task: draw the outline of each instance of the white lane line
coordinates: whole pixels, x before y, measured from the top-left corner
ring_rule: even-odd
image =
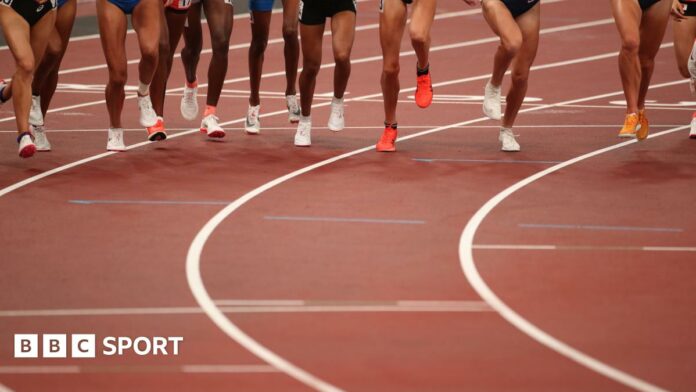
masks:
[[[587,368],[628,387],[641,391],[650,392],[665,391],[664,389],[609,365],[576,349],[554,337],[529,321],[516,312],[498,297],[486,283],[478,271],[473,256],[475,234],[482,222],[492,210],[507,198],[520,189],[548,175],[574,164],[617,149],[637,143],[635,139],[594,151],[569,160],[537,173],[518,182],[504,190],[492,198],[479,209],[468,222],[460,237],[459,250],[460,263],[465,276],[471,285],[482,298],[506,320],[521,331],[541,344]],[[683,126],[650,135],[650,139],[687,129],[689,126]]]
[[[0,392],[14,392],[13,390],[6,386],[1,383],[0,384]]]
[[[610,23],[613,23],[613,19],[603,19],[594,21],[575,24],[540,30],[540,35],[573,30],[589,28]],[[451,44],[432,47],[429,51],[434,52],[481,44],[498,42],[499,37],[489,37],[489,38],[460,42],[455,44]],[[103,104],[105,104],[105,100],[96,100],[48,110],[48,113],[54,113]],[[381,61],[382,57],[380,55],[356,59],[352,59],[351,64],[356,64]],[[246,76],[225,80],[223,84],[229,84],[248,81],[250,77]],[[285,76],[285,71],[280,71],[263,74],[261,78],[268,78]],[[166,94],[184,91],[184,86],[166,90]],[[333,62],[320,65],[322,69],[332,68],[336,66]],[[416,56],[414,51],[400,53],[400,57]],[[3,122],[13,121],[15,117],[10,117],[0,118],[0,123]],[[134,99],[137,95],[134,94],[126,96],[126,100]],[[381,94],[371,95],[363,98],[367,99],[381,96]],[[208,84],[200,84],[198,88],[204,88]],[[411,90],[402,90],[402,92],[407,91],[415,91],[415,88]],[[300,67],[298,71],[303,70]],[[325,104],[330,104],[330,101]]]
[[[472,249],[483,250],[567,250],[590,251],[633,251],[656,252],[696,252],[696,247],[657,246],[605,246],[583,245],[537,245],[515,244],[474,244]]]
[[[337,390],[332,386],[290,363],[253,339],[227,318],[221,310],[217,307],[205,288],[201,274],[200,265],[202,252],[207,241],[218,226],[230,215],[249,201],[269,190],[289,180],[306,173],[344,159],[369,151],[373,151],[374,147],[370,145],[311,165],[277,178],[247,193],[223,209],[206,223],[197,234],[191,244],[187,255],[186,268],[187,279],[192,293],[201,307],[214,323],[233,340],[268,363],[279,368],[292,377],[320,391],[332,391]],[[555,107],[559,105],[579,103],[623,94],[623,90],[610,93],[570,100],[544,106],[535,107],[521,110],[520,114]],[[399,142],[461,126],[488,120],[487,116],[419,132],[400,138]],[[559,66],[575,64],[593,59],[607,58],[604,54],[580,59],[559,62]],[[656,88],[685,83],[685,79],[652,86]],[[535,67],[541,69],[551,68],[550,64]],[[615,51],[612,56],[616,55]]]
[[[225,313],[231,314],[252,313],[334,313],[407,312],[470,312],[491,311],[490,307],[481,301],[337,301],[272,300],[218,300],[214,303]],[[198,307],[153,307],[131,308],[103,308],[47,309],[0,310],[0,318],[39,317],[113,316],[162,315],[191,315],[202,314],[203,310]]]

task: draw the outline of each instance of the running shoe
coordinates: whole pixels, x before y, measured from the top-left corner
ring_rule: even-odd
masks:
[[[224,138],[226,134],[223,128],[218,124],[219,120],[218,117],[212,114],[207,115],[209,116],[204,117],[201,124],[200,131],[204,133],[210,138]]]
[[[3,91],[7,85],[7,83],[4,79],[0,79],[0,107],[4,102],[8,101],[2,98]]]
[[[44,120],[43,115],[41,109],[40,96],[36,96],[32,95],[32,105],[30,110],[29,119],[29,124],[37,126],[44,126]]]
[[[31,129],[34,136],[34,140],[36,147],[37,151],[44,152],[51,151],[51,145],[46,136],[44,126],[42,125],[30,125]]]
[[[157,115],[152,106],[151,100],[149,95],[144,96],[138,96],[137,99],[138,103],[138,107],[140,111],[140,122],[141,126],[146,127],[151,127],[156,125],[157,121]]]
[[[311,146],[311,130],[312,126],[311,119],[300,119],[297,130],[295,135],[294,142],[295,146],[302,147],[306,147]]]
[[[32,136],[30,132],[23,132],[18,136],[17,140],[19,145],[18,151],[20,158],[28,158],[34,155],[36,151],[36,147],[33,141]]]
[[[156,141],[164,141],[167,137],[163,118],[158,116],[157,118],[157,122],[154,126],[146,128],[148,136],[148,140],[153,142]]]
[[[180,110],[183,118],[190,121],[195,120],[197,117],[199,112],[199,108],[197,100],[197,84],[193,87],[189,87],[185,85],[180,105]]]
[[[288,117],[290,123],[299,123],[300,119],[301,112],[296,95],[287,95],[286,98],[286,104],[288,111]]]
[[[690,125],[690,130],[689,137],[692,139],[696,139],[696,112],[694,112],[692,116],[692,119]]]
[[[501,99],[501,87],[499,86],[497,87],[492,85],[489,80],[486,85],[484,90],[483,107],[483,113],[489,118],[493,120],[499,120],[502,118]]]
[[[337,132],[343,130],[345,126],[344,111],[344,106],[343,99],[333,97],[331,104],[331,111],[330,116],[328,122],[328,128],[332,131]]]
[[[638,114],[632,113],[626,115],[624,124],[617,137],[624,138],[636,138],[636,133],[640,125]]]
[[[639,126],[636,132],[636,138],[641,141],[645,140],[648,136],[649,132],[649,122],[647,117],[645,114],[645,109],[639,111],[638,117],[639,119]]]
[[[377,152],[392,152],[396,151],[395,144],[397,137],[397,129],[390,126],[385,126],[384,132],[381,137],[376,146]]]
[[[253,106],[249,105],[246,118],[245,125],[245,129],[246,133],[252,135],[256,135],[260,133],[260,128],[261,126],[259,117],[260,105]]]
[[[415,100],[418,107],[422,108],[426,108],[430,106],[432,102],[433,96],[433,91],[431,79],[431,74],[428,69],[428,73],[423,75],[417,76],[417,86],[415,94]]]
[[[694,59],[694,54],[692,50],[692,54],[689,57],[687,64],[688,69],[691,77],[690,80],[690,85],[691,93],[696,96],[696,59]]]
[[[515,136],[511,128],[500,128],[499,139],[501,143],[501,150],[507,152],[516,152],[520,151],[520,144],[516,141]]]
[[[126,147],[124,141],[123,132],[123,128],[109,128],[108,132],[107,151],[113,151],[122,152],[126,150]]]

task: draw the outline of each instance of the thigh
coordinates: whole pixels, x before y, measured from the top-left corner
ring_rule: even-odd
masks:
[[[612,13],[622,42],[632,41],[635,42],[640,40],[640,28],[642,12],[638,2],[635,0],[611,0]]]
[[[643,13],[640,25],[640,40],[641,38],[640,52],[641,58],[654,59],[658,52],[663,39],[667,24],[668,24],[671,5],[670,0],[660,0],[649,8]]]
[[[132,15],[132,19],[133,27],[137,35],[140,47],[143,48],[152,48],[158,46],[162,31],[163,11],[163,4],[161,0],[141,0],[134,9]]]
[[[515,59],[513,69],[517,70],[521,70],[526,73],[530,68],[536,56],[539,42],[540,20],[540,3],[537,3],[534,7],[517,18],[516,22],[521,32],[523,40],[522,45]]]
[[[356,13],[351,11],[343,11],[336,14],[331,18],[332,40],[332,46],[335,53],[350,53],[354,42],[356,19]]]
[[[694,40],[696,40],[696,16],[690,16],[679,22],[673,22],[673,29],[674,43],[677,60],[678,63],[685,66],[691,53],[694,44]]]
[[[298,22],[299,6],[299,0],[282,0],[283,10],[283,22],[284,26],[296,26]]]
[[[64,52],[67,47],[68,43],[74,24],[77,8],[77,0],[68,0],[63,6],[58,9],[58,12],[56,17],[55,28],[62,42],[62,52]]]
[[[436,0],[415,0],[412,7],[411,20],[410,25],[411,31],[417,32],[423,35],[429,35],[434,19],[436,8]]]
[[[127,60],[125,50],[125,42],[127,26],[127,21],[125,13],[118,7],[106,0],[97,0],[97,13],[99,24],[100,37],[107,64],[110,70],[122,70],[126,68],[127,64]]]
[[[261,38],[265,42],[267,42],[270,29],[270,27],[272,12],[268,11],[250,11],[252,23],[251,24],[252,35],[252,39],[256,39]]]
[[[53,10],[41,18],[35,25],[31,27],[30,39],[33,55],[36,62],[36,66],[38,66],[45,52],[47,44],[55,28],[56,11]]]
[[[324,29],[325,28],[323,24],[319,25],[310,25],[300,24],[301,46],[304,61],[312,63],[321,63],[322,53],[322,45]]]
[[[379,24],[380,42],[385,63],[389,61],[398,61],[402,38],[407,19],[407,8],[402,0],[380,0],[380,15]]]
[[[229,41],[231,35],[233,23],[233,11],[232,0],[202,0],[203,6],[208,24],[211,38]]]
[[[33,54],[30,37],[31,31],[29,24],[22,16],[9,7],[0,5],[0,24],[8,46],[16,62],[20,62],[26,59],[33,59]]]
[[[514,41],[522,37],[522,32],[520,27],[510,11],[502,1],[498,0],[484,0],[482,3],[482,11],[484,18],[494,33],[500,37],[503,41],[507,42]]]

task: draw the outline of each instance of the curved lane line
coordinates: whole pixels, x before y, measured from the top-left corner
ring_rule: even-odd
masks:
[[[665,390],[602,362],[572,347],[549,334],[527,320],[511,308],[498,297],[486,283],[478,271],[473,256],[473,243],[475,235],[481,223],[491,211],[507,198],[520,189],[550,174],[577,163],[602,154],[636,143],[635,139],[591,152],[564,162],[537,173],[520,181],[504,190],[492,198],[477,211],[467,224],[460,237],[459,250],[460,263],[465,276],[471,285],[482,298],[487,303],[512,325],[539,343],[589,369],[626,386],[639,391],[650,392],[664,392]],[[682,126],[650,135],[650,139],[669,134],[689,128],[689,126]]]

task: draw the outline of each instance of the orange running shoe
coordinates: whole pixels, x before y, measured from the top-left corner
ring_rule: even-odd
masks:
[[[391,126],[387,125],[379,141],[376,146],[377,152],[392,152],[396,151],[395,143],[397,136],[397,129]]]
[[[161,117],[157,117],[157,121],[155,125],[151,127],[147,127],[148,139],[150,141],[161,141],[166,139],[167,137],[165,130],[163,118]]]
[[[626,115],[624,124],[617,137],[624,138],[635,138],[640,124],[638,115],[634,113]]]
[[[430,71],[428,70],[427,74],[417,76],[417,87],[415,95],[415,100],[418,107],[422,108],[426,108],[430,106],[432,102],[433,96],[433,91]]]
[[[647,117],[645,114],[645,109],[639,111],[638,117],[639,119],[639,125],[638,129],[636,133],[636,137],[640,142],[646,139],[649,133],[649,122]]]

